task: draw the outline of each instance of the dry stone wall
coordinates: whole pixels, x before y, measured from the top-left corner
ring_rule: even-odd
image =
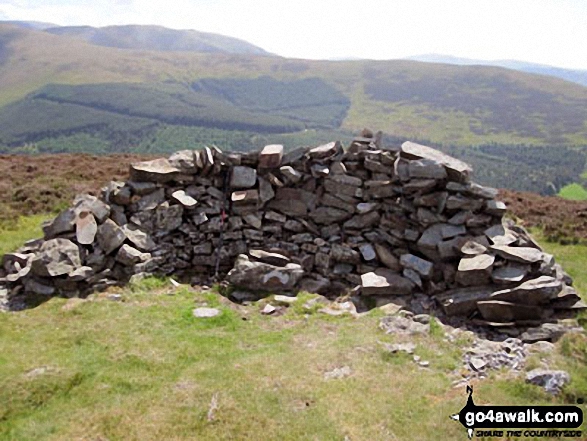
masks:
[[[376,306],[390,301],[401,302],[415,310],[462,317],[493,326],[530,326],[568,316],[584,306],[563,269],[520,227],[504,219],[506,205],[496,199],[497,191],[470,182],[471,169],[467,164],[427,147],[409,141],[398,147],[381,145],[381,136],[366,131],[346,149],[338,142],[284,152],[281,145],[270,145],[258,152],[243,153],[223,152],[216,147],[176,152],[168,158],[132,164],[128,182],[110,182],[100,198],[81,194],[70,207],[44,226],[44,238],[29,242],[17,252],[4,255],[0,286],[0,297],[14,308],[35,296],[79,296],[128,282],[131,277],[142,274],[174,274],[200,284],[223,279],[244,290],[272,292],[305,290],[332,296],[349,292],[358,304]]]

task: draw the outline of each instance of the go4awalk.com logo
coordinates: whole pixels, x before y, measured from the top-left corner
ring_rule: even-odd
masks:
[[[569,430],[579,428],[583,422],[583,412],[578,406],[475,406],[472,395],[473,391],[472,387],[467,386],[468,399],[466,404],[459,413],[451,415],[452,420],[459,421],[466,429],[470,440],[474,435],[478,437],[511,437],[578,438],[582,439],[582,434],[580,430]]]

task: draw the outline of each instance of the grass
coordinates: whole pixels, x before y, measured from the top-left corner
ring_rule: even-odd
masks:
[[[26,241],[35,238],[42,237],[41,223],[45,220],[51,219],[54,215],[39,214],[41,215],[23,216],[19,217],[15,222],[7,222],[0,224],[0,256],[8,252],[14,251]]]
[[[452,389],[448,372],[458,367],[462,349],[441,339],[436,323],[431,334],[413,338],[385,335],[377,328],[379,314],[370,314],[357,319],[346,317],[326,318],[318,313],[306,314],[298,307],[313,296],[304,295],[280,317],[261,316],[259,304],[246,307],[233,305],[213,291],[196,292],[187,287],[174,288],[164,279],[147,279],[122,290],[123,302],[112,302],[103,293],[88,300],[53,299],[30,311],[0,315],[0,440],[57,440],[68,439],[117,440],[259,439],[270,440],[343,440],[431,439],[440,433],[447,440],[463,439],[463,428],[447,418],[465,404],[465,391]],[[561,403],[562,398],[554,399],[515,380],[495,375],[475,388],[479,402],[504,404]],[[409,356],[385,355],[380,342],[409,341],[417,342],[416,354],[431,363],[430,369],[419,369]],[[194,319],[192,309],[200,304],[219,308],[223,313],[209,320]],[[343,366],[351,367],[350,377],[326,381],[324,373]],[[582,346],[568,344],[564,350],[571,354],[580,353]],[[210,412],[212,397],[217,396],[217,409]]]
[[[385,334],[377,327],[382,311],[375,310],[358,318],[326,316],[319,312],[321,304],[303,307],[318,296],[305,293],[280,316],[264,316],[260,312],[267,299],[248,306],[234,305],[218,294],[217,289],[201,292],[184,285],[176,289],[166,278],[147,278],[137,283],[92,296],[89,300],[54,298],[36,308],[0,317],[0,440],[230,440],[368,440],[465,439],[464,429],[447,417],[465,406],[465,390],[452,388],[453,370],[460,368],[463,349],[468,341],[447,342],[438,319],[432,318],[429,334],[412,337]],[[567,336],[556,345],[556,352],[547,355],[554,366],[568,370],[573,378],[564,395],[553,398],[502,371],[475,385],[476,404],[522,405],[575,403],[578,397],[587,398],[586,337]],[[573,277],[583,296],[587,291],[587,276],[584,272],[587,247],[543,243]],[[415,341],[415,354],[430,362],[430,369],[420,369],[408,355],[385,353],[382,343]],[[217,307],[222,314],[211,319],[195,319],[191,311],[197,306]],[[326,381],[323,374],[345,365],[352,369],[349,377]],[[122,302],[108,300],[112,293],[122,294]],[[23,226],[39,223],[32,219],[21,220]],[[0,243],[10,235],[4,230]],[[30,227],[28,237],[37,233]]]
[[[564,269],[574,280],[574,285],[581,295],[584,300],[587,300],[587,273],[584,268],[587,268],[587,245],[582,244],[572,245],[563,245],[554,242],[546,241],[538,231],[534,230],[532,232],[534,236],[540,243],[547,252],[554,255],[557,262],[561,264]]]
[[[576,183],[572,183],[565,186],[559,191],[558,195],[564,199],[582,201],[587,199],[587,189],[580,184]]]

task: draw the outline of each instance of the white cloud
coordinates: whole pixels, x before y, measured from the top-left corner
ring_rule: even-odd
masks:
[[[170,27],[214,32],[241,38],[280,55],[305,58],[326,58],[352,56],[365,58],[388,59],[426,53],[439,53],[481,59],[517,59],[562,66],[587,69],[587,54],[582,43],[587,40],[587,27],[583,24],[587,13],[587,3],[582,0],[370,0],[299,0],[288,2],[276,0],[177,0],[170,2],[147,0],[108,0],[99,2],[90,0],[33,1],[29,0],[0,1],[0,15],[13,19],[48,21],[66,25],[157,24]]]

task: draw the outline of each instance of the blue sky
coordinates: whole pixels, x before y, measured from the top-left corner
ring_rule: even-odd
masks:
[[[482,59],[514,59],[577,69],[587,69],[587,0],[336,0],[173,0],[166,2],[150,0],[107,0],[103,1],[81,0],[0,0],[0,19],[32,20],[51,22],[61,25],[157,24],[178,29],[194,29],[242,38],[271,52],[290,57],[320,59],[351,57],[379,59],[394,59],[413,55],[435,53]]]

